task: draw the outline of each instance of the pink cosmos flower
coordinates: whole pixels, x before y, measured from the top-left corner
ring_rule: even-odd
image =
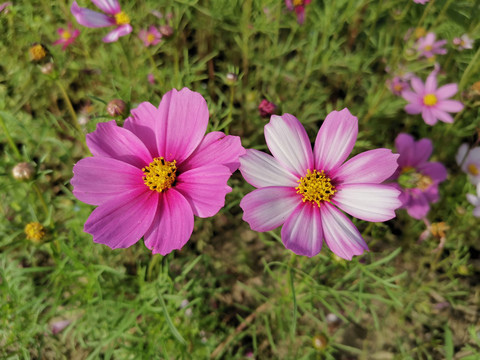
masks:
[[[274,113],[276,109],[276,105],[273,103],[265,99],[263,99],[260,103],[258,107],[259,112],[261,117],[268,117],[274,114]]]
[[[206,101],[200,94],[185,88],[180,91],[172,90],[164,95],[158,108],[147,102],[142,103],[132,111],[132,116],[126,119],[123,127],[117,126],[114,120],[98,124],[96,131],[87,135],[87,144],[93,156],[79,161],[73,168],[74,176],[71,182],[74,188],[73,193],[80,201],[97,206],[83,227],[86,232],[93,235],[94,242],[104,244],[113,249],[130,247],[143,236],[145,245],[155,253],[167,254],[176,249],[181,249],[191,236],[195,216],[208,217],[215,215],[224,204],[225,196],[232,189],[226,184],[229,177],[239,166],[238,158],[245,153],[238,136],[226,136],[221,132],[212,132],[204,136],[208,124],[209,114]]]
[[[425,36],[418,39],[416,45],[418,52],[420,52],[420,56],[423,56],[427,58],[431,58],[436,54],[446,54],[448,50],[442,48],[448,41],[446,40],[435,41],[437,36],[432,32],[428,32]]]
[[[416,219],[424,218],[430,210],[430,203],[434,203],[438,201],[439,197],[438,188],[439,183],[445,180],[447,175],[446,168],[439,162],[427,162],[433,150],[433,146],[431,140],[426,138],[416,141],[410,134],[400,133],[395,140],[395,145],[397,150],[400,155],[398,159],[399,168],[392,177],[391,179],[397,181],[402,190],[402,194],[400,198],[402,202],[402,207],[405,208],[410,216]]]
[[[324,239],[331,250],[340,257],[350,260],[353,255],[359,255],[369,248],[356,227],[338,208],[362,220],[378,222],[389,220],[395,216],[395,209],[402,205],[398,198],[400,191],[391,185],[380,184],[392,175],[398,166],[396,160],[399,156],[388,149],[377,149],[364,152],[345,162],[355,143],[358,131],[358,121],[346,108],[341,111],[333,111],[327,116],[317,136],[313,151],[307,133],[297,118],[287,113],[281,116],[273,115],[265,128],[265,136],[267,145],[273,156],[253,149],[248,149],[246,154],[240,158],[240,170],[247,182],[257,188],[242,199],[240,205],[244,211],[243,219],[256,231],[269,231],[283,225],[281,235],[284,246],[297,254],[311,257],[319,253]]]
[[[430,1],[428,0],[413,0],[415,3],[424,5]]]
[[[402,97],[410,103],[405,106],[405,111],[409,114],[417,114],[421,113],[424,120],[428,125],[432,125],[436,124],[438,120],[448,123],[452,123],[454,119],[449,113],[454,113],[459,112],[463,109],[463,105],[460,101],[447,99],[457,93],[458,87],[456,83],[447,84],[437,89],[437,82],[436,71],[433,71],[427,78],[424,85],[419,77],[414,77],[410,80],[413,91],[405,90],[402,93]]]
[[[68,22],[68,27],[67,29],[61,28],[57,28],[57,32],[61,38],[59,39],[52,44],[54,45],[62,45],[62,50],[65,51],[65,50],[69,45],[73,43],[80,33],[81,32],[77,29],[73,29],[72,24]]]
[[[473,215],[476,217],[480,217],[480,183],[478,183],[476,187],[477,194],[475,195],[469,193],[466,195],[468,202],[474,206]]]
[[[115,29],[108,33],[102,40],[108,43],[117,41],[119,37],[124,36],[132,32],[132,28],[130,24],[130,18],[126,13],[122,11],[120,6],[117,0],[92,0],[95,6],[107,14],[99,13],[86,8],[80,8],[75,0],[71,7],[71,12],[79,24],[91,28],[97,28],[102,27],[115,26]]]
[[[306,5],[310,4],[312,0],[285,0],[285,3],[289,11],[295,11],[295,12],[297,16],[297,22],[302,25],[305,19],[305,9]]]
[[[5,2],[1,4],[0,5],[0,13],[5,10],[5,13],[9,12],[8,11],[8,8],[6,11],[5,9],[9,6],[13,5],[12,4],[12,2],[8,1],[9,2]]]
[[[470,38],[467,34],[463,34],[460,38],[457,37],[453,39],[453,44],[458,47],[456,48],[461,51],[465,49],[471,49],[473,48],[474,40]]]
[[[147,47],[151,45],[157,45],[161,40],[162,36],[155,26],[150,26],[147,30],[145,29],[140,30],[139,34],[139,38],[143,41],[144,45]]]
[[[471,183],[476,184],[480,183],[480,147],[477,147],[470,149],[468,144],[462,144],[459,148],[456,157],[456,162],[467,175]]]

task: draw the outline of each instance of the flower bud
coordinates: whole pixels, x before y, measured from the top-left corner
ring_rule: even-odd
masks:
[[[238,76],[234,73],[230,72],[226,74],[225,83],[229,86],[234,86],[238,79]]]
[[[52,73],[55,67],[54,64],[55,63],[49,62],[40,67],[41,72],[46,75],[48,75]]]
[[[261,117],[268,117],[274,114],[276,109],[276,105],[273,103],[265,99],[263,99],[260,103],[258,107],[259,112]]]
[[[39,43],[33,43],[31,47],[29,49],[30,58],[33,63],[45,63],[47,60],[47,56],[49,53],[48,49],[43,45]]]
[[[35,243],[39,243],[42,241],[46,234],[45,229],[39,222],[33,222],[27,224],[24,229],[27,239]]]
[[[159,32],[161,33],[163,37],[169,37],[173,35],[173,28],[171,26],[167,25],[161,25],[159,28]]]
[[[20,163],[19,163],[13,167],[12,172],[13,177],[17,180],[21,181],[30,180],[34,177],[35,173],[35,169],[33,165],[31,163],[24,162]]]
[[[119,99],[115,99],[110,101],[107,105],[107,110],[108,114],[112,117],[123,116],[125,113],[126,109],[126,105],[124,101]]]
[[[323,350],[327,347],[328,343],[328,341],[326,337],[322,334],[316,334],[312,339],[312,344],[315,349],[319,350]]]

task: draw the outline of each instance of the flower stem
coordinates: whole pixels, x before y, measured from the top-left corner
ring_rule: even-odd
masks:
[[[459,84],[459,88],[461,91],[464,87],[465,83],[468,79],[469,78],[468,76],[473,68],[474,66],[478,66],[478,63],[480,55],[480,48],[479,48],[470,62],[463,74],[460,80]]]
[[[2,116],[0,114],[0,125],[2,128],[9,144],[12,150],[17,158],[17,160],[21,160],[22,158],[22,156],[18,148],[14,142],[6,125],[4,121]]]
[[[290,291],[291,291],[293,307],[293,319],[291,329],[291,335],[292,339],[294,339],[296,332],[297,309],[297,304],[295,291],[294,278],[294,273],[293,266],[295,262],[296,258],[296,254],[292,252],[290,260],[288,265],[289,279]]]
[[[78,121],[76,114],[70,99],[67,92],[65,88],[61,83],[59,79],[56,79],[55,81],[61,92],[65,102],[67,106],[67,108],[74,122],[74,126],[75,126],[79,133],[83,133],[83,132]]]
[[[49,210],[42,193],[36,183],[33,183],[32,186],[39,200],[45,214],[45,218],[48,218],[49,214]],[[53,227],[53,222],[49,225],[52,227]]]

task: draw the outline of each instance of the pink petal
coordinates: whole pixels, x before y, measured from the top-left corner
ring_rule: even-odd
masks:
[[[132,32],[132,26],[129,24],[126,24],[119,26],[113,30],[108,33],[102,40],[103,42],[108,43],[114,42],[118,40],[118,38],[126,35]]]
[[[94,242],[104,244],[113,249],[120,248],[126,248],[134,244],[143,236],[152,223],[157,205],[158,201],[159,193],[146,189],[140,189],[132,192],[119,194],[114,198],[96,208],[92,213],[85,224],[84,228],[85,232],[93,235]]]
[[[240,137],[236,136],[226,135],[222,132],[212,132],[205,135],[201,142],[191,155],[179,166],[179,171],[185,171],[210,164],[220,164],[228,167],[232,173],[240,167],[239,157],[245,154],[245,150],[242,146]]]
[[[358,118],[353,116],[346,107],[339,112],[335,110],[328,114],[317,135],[314,148],[315,168],[321,170],[328,172],[338,167],[344,162],[351,152],[354,146],[358,132]]]
[[[298,24],[303,24],[305,20],[305,10],[304,6],[298,6],[294,8],[297,16],[297,20]]]
[[[420,78],[416,77],[412,77],[411,81],[411,85],[413,89],[418,95],[423,96],[425,90],[424,85]]]
[[[428,162],[418,166],[417,170],[422,174],[429,176],[433,180],[436,182],[440,182],[446,180],[447,176],[447,171],[445,167],[442,163],[438,162]]]
[[[395,209],[399,208],[402,204],[399,199],[400,191],[389,185],[369,184],[344,184],[333,197],[333,203],[341,209],[354,217],[364,220],[374,222],[381,222],[389,220],[395,217]]]
[[[291,0],[285,0],[285,3],[288,10],[292,11],[294,10],[293,1]]]
[[[77,199],[91,205],[100,205],[116,197],[120,194],[140,190],[144,190],[148,189],[143,181],[143,172],[138,168],[124,162],[115,159],[102,157],[91,157],[80,160],[73,168],[74,177],[70,181],[74,188],[73,193]]]
[[[454,113],[459,112],[463,110],[464,106],[460,101],[452,100],[442,100],[437,103],[435,107],[436,109],[448,112]]]
[[[115,25],[115,19],[104,14],[99,13],[86,8],[80,8],[75,0],[71,7],[71,12],[73,16],[74,16],[78,23],[84,26],[92,28],[105,27]]]
[[[397,160],[399,156],[398,154],[393,154],[391,150],[387,149],[374,149],[357,155],[346,162],[331,175],[335,182],[336,183],[371,183],[378,184],[389,178],[395,171],[398,167]]]
[[[428,161],[433,151],[433,145],[431,140],[427,138],[423,138],[414,143],[414,149],[413,147],[411,166],[415,167]]]
[[[408,215],[418,220],[424,218],[428,213],[430,209],[429,203],[424,195],[420,191],[416,192],[412,191],[408,199],[408,203],[403,206],[406,208]],[[412,190],[417,190],[416,188]]]
[[[452,83],[443,86],[438,89],[435,93],[436,97],[440,100],[443,100],[451,97],[457,93],[458,91],[458,86],[456,83]]]
[[[313,159],[310,141],[304,128],[298,119],[290,114],[283,114],[282,116],[272,115],[270,121],[265,127],[264,132],[267,145],[273,155],[284,167],[292,172],[299,177],[303,176],[307,173],[307,169],[313,169]]]
[[[456,162],[459,166],[463,164],[466,158],[467,154],[469,150],[469,145],[465,143],[463,143],[459,148],[456,155]]]
[[[159,116],[156,125],[157,146],[159,154],[164,157],[169,161],[176,160],[179,164],[189,157],[203,139],[208,124],[209,116],[208,108],[205,100],[199,93],[191,91],[187,88],[183,88],[180,92],[174,89],[166,93],[163,97],[159,106]]]
[[[244,210],[243,220],[247,222],[253,230],[262,232],[272,230],[283,224],[301,201],[301,196],[297,194],[295,189],[290,187],[268,187],[255,190],[244,196],[240,203],[240,207]]]
[[[422,118],[424,119],[425,123],[432,126],[436,124],[438,120],[433,113],[429,107],[424,107],[422,111]]]
[[[133,109],[131,111],[132,116],[127,118],[124,123],[124,128],[130,131],[138,137],[145,145],[153,158],[160,156],[157,149],[155,131],[155,123],[160,115],[156,107],[148,102],[143,102]]]
[[[448,113],[444,111],[434,108],[432,108],[431,111],[434,117],[438,119],[443,122],[448,123],[452,123],[454,122],[454,118]]]
[[[404,109],[409,114],[418,114],[422,112],[424,108],[424,106],[419,104],[413,103],[409,104],[407,104]]]
[[[312,257],[318,254],[321,249],[323,240],[322,227],[319,208],[315,203],[314,205],[309,202],[304,203],[300,203],[286,221],[282,228],[281,235],[282,241],[287,249],[289,249],[298,255],[302,255]]]
[[[403,90],[401,94],[404,99],[413,104],[419,104],[421,101],[422,97],[416,93],[412,91],[408,90]]]
[[[146,232],[144,237],[146,247],[152,250],[153,254],[159,253],[165,255],[172,251],[181,249],[189,239],[193,231],[194,219],[192,209],[188,201],[178,192],[173,188],[160,195],[156,215],[151,227]]]
[[[275,158],[270,155],[254,149],[248,149],[245,155],[240,158],[241,167],[240,168],[242,175],[248,183],[257,188],[272,186],[285,186],[294,187],[298,186],[297,180],[300,179],[295,176],[289,171],[284,168]]]
[[[341,212],[332,205],[328,203],[323,203],[320,209],[322,224],[325,240],[330,250],[340,257],[349,260],[351,260],[354,255],[361,255],[366,249],[368,252],[368,247],[358,230],[350,220]]]
[[[415,148],[415,142],[414,138],[410,135],[405,133],[400,133],[395,140],[395,145],[396,149],[400,155],[398,159],[398,163],[401,167],[412,166],[415,160],[415,156],[414,152]]]
[[[104,12],[111,15],[114,15],[121,12],[121,9],[119,4],[117,0],[91,0],[94,5]]]
[[[227,167],[214,164],[196,168],[180,174],[177,178],[175,189],[181,193],[189,202],[193,211],[194,215],[204,218],[215,215],[225,204],[225,195],[233,190],[226,184],[231,174]]]
[[[115,120],[97,124],[97,129],[86,136],[87,145],[94,156],[100,156],[113,158],[130,164],[139,168],[147,166],[153,159],[146,147],[133,133],[126,129],[116,125]]]
[[[437,81],[436,74],[437,73],[433,72],[427,77],[425,84],[425,93],[430,94],[436,93],[435,92],[437,88]]]

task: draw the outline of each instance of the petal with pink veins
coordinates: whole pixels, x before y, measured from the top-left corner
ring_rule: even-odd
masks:
[[[339,210],[332,205],[325,203],[320,207],[320,212],[325,241],[332,252],[343,259],[351,260],[354,255],[361,255],[366,249],[368,252],[368,247],[358,230],[352,222]]]
[[[118,38],[126,35],[132,32],[132,26],[129,24],[126,24],[119,26],[113,30],[108,33],[102,40],[103,42],[108,43],[114,42],[118,40]]]
[[[240,168],[242,175],[248,183],[257,188],[272,186],[281,186],[298,187],[298,178],[286,169],[272,156],[254,149],[248,149],[245,155],[240,158],[241,167]]]
[[[282,241],[287,249],[289,249],[296,254],[312,257],[318,254],[321,249],[323,240],[322,223],[318,206],[309,202],[304,203],[300,203],[286,221],[282,228],[281,235]]]
[[[203,218],[215,215],[225,204],[225,195],[233,190],[226,184],[231,174],[228,168],[222,165],[216,165],[214,164],[192,169],[179,175],[176,180],[175,189],[183,195],[188,200],[195,215]]]
[[[140,190],[144,190],[148,189],[144,183],[143,178],[143,173],[140,169],[129,164],[112,158],[100,157],[89,157],[81,160],[73,166],[73,171],[74,175],[70,182],[74,186],[73,193],[77,199],[91,205],[100,205],[116,197],[120,194]]]
[[[91,0],[94,5],[104,12],[111,15],[114,15],[121,12],[121,9],[119,4],[117,0]]]
[[[257,189],[244,196],[240,203],[240,207],[244,210],[243,220],[247,222],[253,230],[262,232],[272,230],[282,225],[302,200],[301,196],[297,194],[295,189],[290,187],[264,187],[266,188]]]
[[[332,202],[344,211],[353,216],[360,219],[373,222],[381,222],[389,220],[395,217],[395,209],[399,208],[402,204],[399,199],[400,191],[390,185],[368,184],[347,184],[342,186],[334,196]]]
[[[297,118],[290,114],[283,114],[282,116],[272,115],[270,121],[264,128],[266,143],[272,154],[283,166],[301,178],[307,173],[307,169],[313,169],[314,164],[310,141],[306,132],[303,126]]]
[[[153,160],[151,155],[141,140],[128,130],[124,128],[117,126],[115,120],[97,124],[97,129],[86,136],[87,145],[94,156],[100,156],[113,158],[130,164],[139,168],[145,167]]]
[[[206,134],[202,141],[194,151],[179,167],[179,171],[185,171],[210,164],[220,164],[228,167],[231,173],[237,170],[240,165],[239,157],[245,154],[245,149],[242,147],[240,137],[236,136],[226,135],[222,132],[211,132]]]
[[[155,217],[150,227],[146,232],[144,236],[146,247],[152,250],[153,254],[157,254],[166,255],[172,251],[181,249],[188,241],[192,233],[194,224],[194,216],[189,202],[178,192],[173,187],[164,193],[159,197],[158,205]]]
[[[71,12],[79,24],[88,27],[93,28],[106,27],[111,26],[116,24],[115,19],[111,17],[101,13],[85,8],[80,8],[75,0],[71,7]]]
[[[84,231],[92,235],[94,242],[104,244],[113,249],[120,248],[126,248],[137,242],[145,233],[151,225],[154,218],[159,196],[157,192],[141,189],[132,192],[119,194],[114,198],[96,208],[92,213],[85,224]]]
[[[315,168],[328,172],[340,166],[347,158],[353,149],[358,133],[358,119],[354,116],[346,108],[340,111],[333,111],[328,114],[317,135],[314,148]]]

